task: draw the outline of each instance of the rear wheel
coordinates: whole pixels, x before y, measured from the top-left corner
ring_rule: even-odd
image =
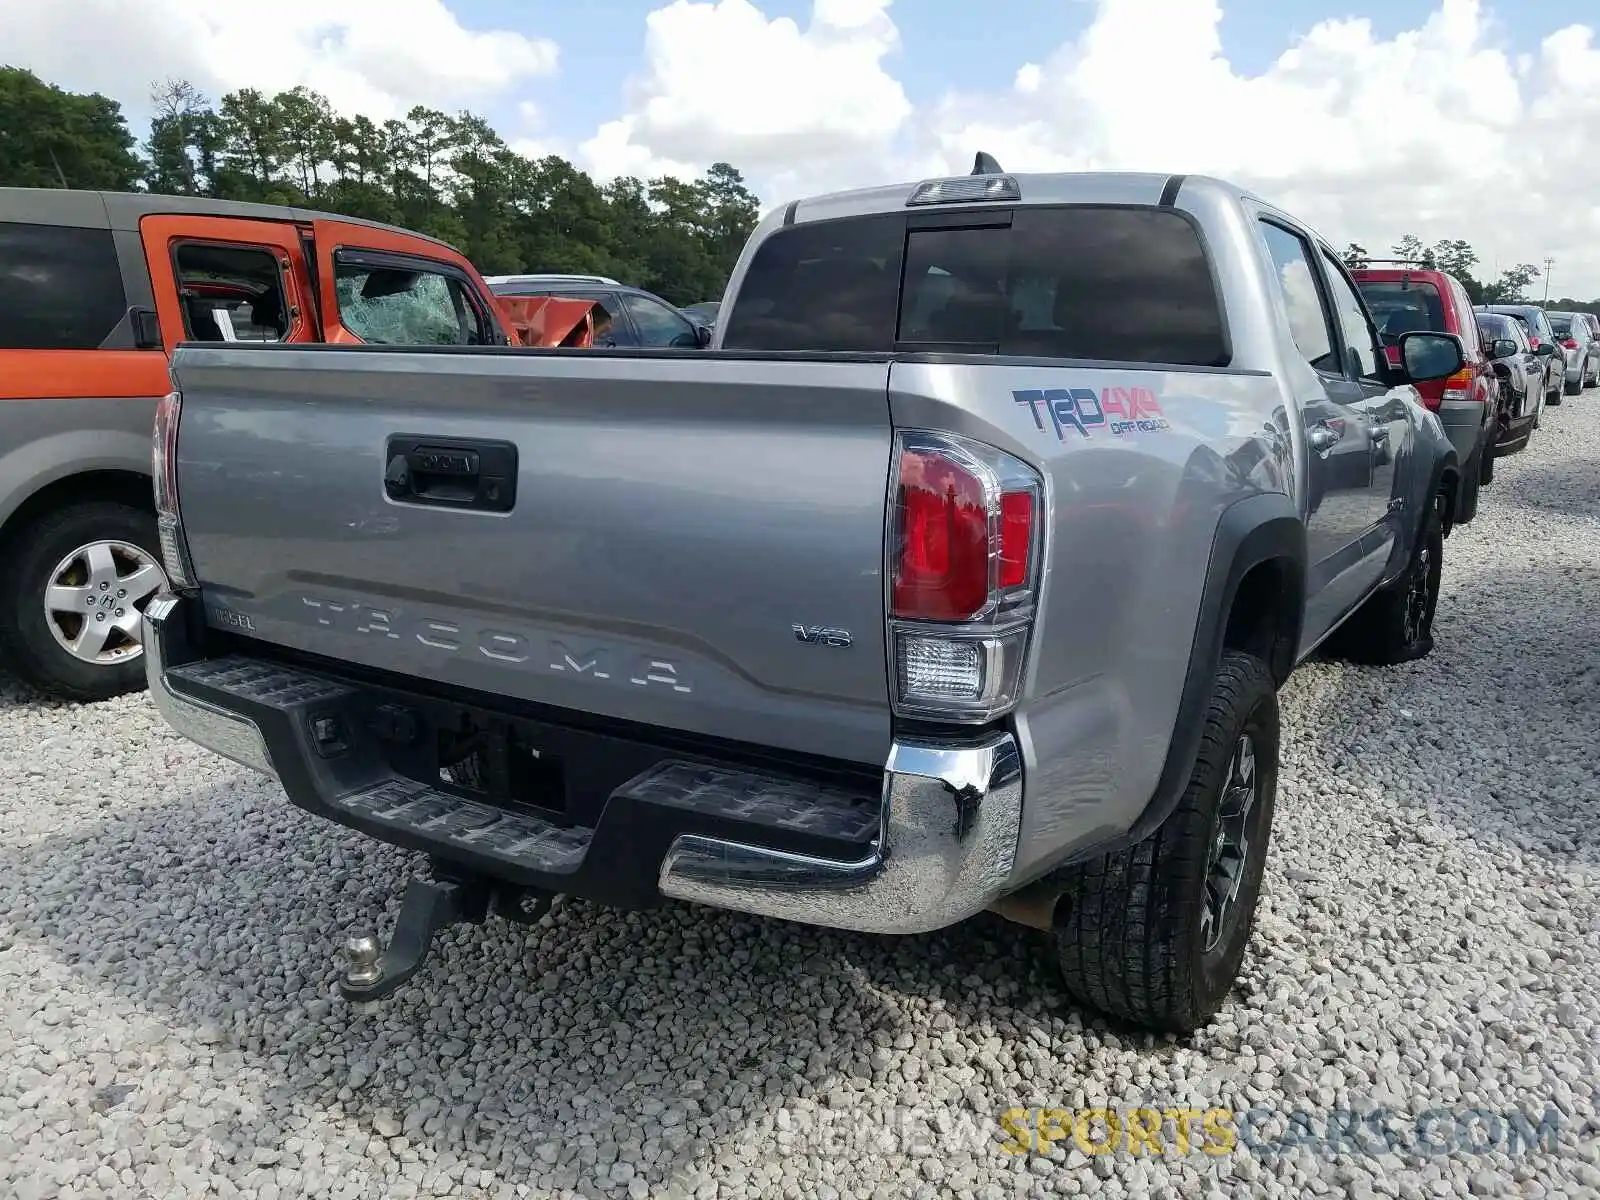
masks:
[[[1161,1031],[1188,1033],[1207,1023],[1220,1007],[1238,975],[1251,934],[1270,837],[1279,758],[1279,709],[1273,677],[1263,660],[1229,650],[1222,657],[1205,718],[1204,733],[1191,778],[1177,808],[1153,834],[1138,844],[1074,867],[1059,907],[1054,939],[1064,983],[1072,999],[1112,1017]]]
[[[1564,385],[1564,393],[1569,396],[1579,395],[1583,389],[1583,384],[1581,380],[1566,381]]]
[[[1444,516],[1450,495],[1441,489],[1427,509],[1404,571],[1394,580],[1372,596],[1349,619],[1333,639],[1335,652],[1352,661],[1373,665],[1395,665],[1425,657],[1434,647],[1432,631],[1442,576]]]
[[[89,502],[54,511],[30,523],[6,548],[8,570],[0,589],[0,646],[24,678],[52,696],[79,701],[101,700],[143,687],[142,611],[167,582],[159,560],[155,517],[136,508],[116,502]]]

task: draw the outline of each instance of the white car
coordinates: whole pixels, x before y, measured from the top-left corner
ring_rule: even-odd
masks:
[[[1594,323],[1588,314],[1551,311],[1548,316],[1558,346],[1564,357],[1565,394],[1578,395],[1585,388],[1600,382],[1600,340]]]

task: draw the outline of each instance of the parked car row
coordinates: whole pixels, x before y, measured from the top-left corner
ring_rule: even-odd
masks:
[[[557,892],[630,908],[680,901],[887,935],[932,931],[989,909],[1044,932],[1070,994],[1083,1004],[1153,1029],[1190,1031],[1214,1014],[1240,970],[1265,870],[1280,757],[1279,688],[1319,648],[1381,666],[1429,654],[1445,541],[1470,514],[1484,444],[1452,441],[1436,416],[1464,393],[1486,411],[1494,378],[1454,334],[1421,328],[1383,335],[1332,243],[1286,212],[1222,180],[1180,175],[1008,175],[982,154],[969,175],[796,201],[764,219],[740,253],[710,347],[696,356],[665,348],[312,351],[216,344],[180,346],[154,425],[154,493],[167,586],[144,613],[144,653],[153,699],[175,730],[278,781],[307,812],[427,855],[431,870],[408,881],[394,939],[349,940],[343,994],[382,997],[421,969],[436,930],[493,913],[534,920]],[[680,317],[615,281],[492,283],[594,295],[634,337]]]
[[[1407,263],[1384,262],[1352,272],[1377,325],[1386,354],[1394,362],[1400,337],[1419,330],[1449,334],[1461,341],[1465,362],[1462,370],[1450,378],[1417,386],[1423,404],[1437,415],[1449,434],[1469,481],[1459,497],[1458,518],[1464,519],[1477,509],[1479,487],[1492,482],[1495,460],[1526,447],[1545,407],[1594,385],[1600,372],[1600,319],[1588,313],[1549,312],[1533,303],[1474,305],[1464,285],[1448,272]]]

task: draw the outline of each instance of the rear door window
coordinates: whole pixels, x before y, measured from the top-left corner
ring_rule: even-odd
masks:
[[[290,307],[285,298],[278,257],[266,248],[193,242],[177,244],[173,256],[186,340],[275,342],[287,339],[290,327]]]
[[[642,345],[653,347],[697,347],[698,339],[692,322],[651,298],[633,293],[623,293],[623,302],[637,327]]]
[[[1460,325],[1460,333],[1469,358],[1476,355],[1481,346],[1475,321],[1472,320],[1472,308],[1470,299],[1461,285],[1454,280],[1450,280],[1449,285],[1456,318]]]
[[[0,349],[88,350],[98,348],[122,321],[128,307],[112,233],[108,230],[0,221]]]
[[[1353,378],[1370,382],[1382,382],[1385,374],[1380,367],[1380,353],[1368,313],[1360,296],[1333,255],[1323,249],[1322,257],[1333,309],[1341,331],[1342,350],[1345,356],[1347,373]]]
[[[1206,252],[1197,230],[1180,214],[1151,207],[1113,208],[1073,206],[975,212],[966,226],[941,219],[939,227],[921,227],[901,213],[843,219],[778,231],[759,248],[729,315],[723,346],[738,349],[889,352],[925,349],[1008,356],[1085,359],[1222,367],[1231,360],[1222,309]]]
[[[751,262],[727,320],[723,343],[725,348],[772,351],[886,352],[892,348],[897,309],[905,224],[904,214],[893,213],[810,223],[779,230],[764,240]]]
[[[616,347],[640,345],[640,340],[617,293],[607,292],[603,293],[578,293],[582,298],[591,299],[601,306],[609,323],[597,331],[596,345]]]
[[[1336,375],[1343,373],[1339,359],[1333,350],[1334,340],[1330,318],[1311,264],[1310,245],[1296,233],[1271,221],[1261,221],[1261,228],[1274,268],[1274,274],[1285,305],[1291,335],[1302,355],[1314,369]]]

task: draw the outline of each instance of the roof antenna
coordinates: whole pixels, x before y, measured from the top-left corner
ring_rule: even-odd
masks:
[[[976,155],[971,173],[973,176],[1003,174],[1003,170],[995,158],[987,153],[980,151]]]

